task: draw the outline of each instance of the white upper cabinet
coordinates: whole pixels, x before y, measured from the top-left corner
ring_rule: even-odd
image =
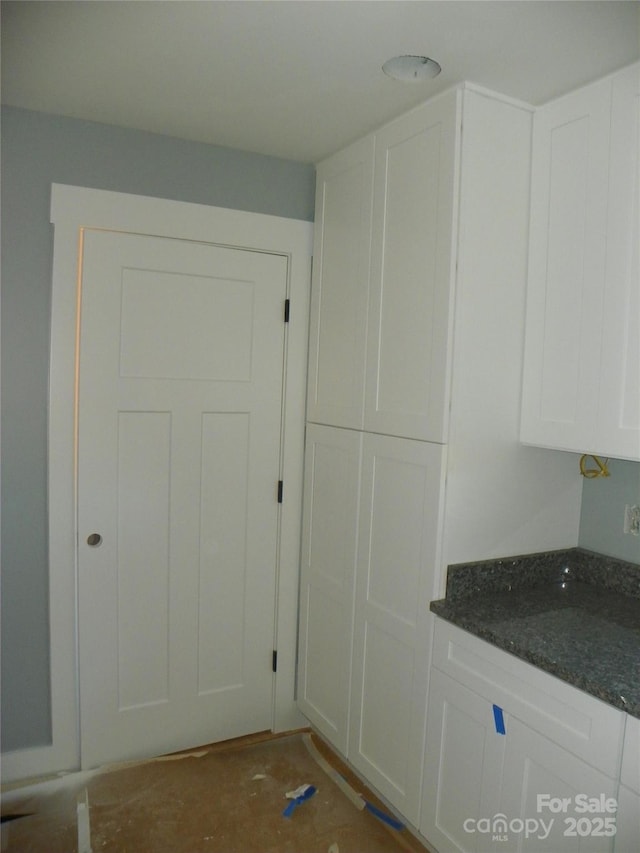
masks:
[[[314,254],[312,285],[307,417],[310,421],[357,429],[363,427],[366,325],[368,305],[374,138],[369,136],[321,163],[317,169]]]
[[[529,282],[523,399],[522,438],[526,442],[571,450],[601,451],[591,445],[597,409],[605,252],[609,144],[610,80],[547,105],[534,115]]]
[[[437,442],[446,442],[448,403],[451,306],[453,295],[452,280],[453,238],[456,168],[458,157],[460,92],[448,92],[381,129],[376,135],[370,293],[365,408],[365,430]]]
[[[640,458],[640,275],[639,252],[640,218],[640,66],[636,65],[615,77],[613,82],[611,124],[611,149],[609,183],[606,267],[603,308],[603,330],[600,385],[599,433],[596,446],[611,454],[636,459]]]
[[[314,262],[310,335],[310,366],[307,416],[310,421],[441,443],[446,441],[452,290],[453,233],[460,93],[454,90],[418,108],[318,165]]]
[[[539,108],[534,119],[529,280],[521,434],[522,442],[553,448],[636,459],[640,458],[640,366],[639,344],[640,316],[638,260],[638,65]]]

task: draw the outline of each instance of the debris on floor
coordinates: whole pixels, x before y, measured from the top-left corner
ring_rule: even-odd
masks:
[[[77,817],[78,853],[92,853],[91,844],[91,839],[88,790],[85,788],[84,792],[77,797]]]
[[[347,766],[340,763],[321,741],[303,731],[246,743],[212,745],[208,749],[159,760],[131,762],[67,776],[2,793],[3,814],[29,814],[2,825],[6,853],[126,853],[189,853],[222,850],[226,853],[338,853],[355,850],[370,853],[402,853],[425,850],[408,830],[398,831],[366,807],[371,800],[385,814],[389,809],[362,786]],[[291,796],[287,807],[297,811],[291,820],[282,820],[283,795],[286,790]]]
[[[284,817],[290,818],[297,807],[315,794],[317,789],[312,784],[303,784],[294,790],[286,793],[284,796],[292,801],[290,802],[283,812]]]
[[[348,783],[340,773],[333,767],[329,763],[321,754],[313,742],[311,734],[304,734],[303,741],[310,754],[323,770],[342,791],[358,810],[363,810],[365,807],[365,801]]]

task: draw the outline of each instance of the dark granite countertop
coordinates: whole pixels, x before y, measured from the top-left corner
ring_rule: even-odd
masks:
[[[614,706],[640,719],[640,566],[576,548],[498,560],[452,566],[448,569],[446,598],[431,603],[431,610],[437,615]]]

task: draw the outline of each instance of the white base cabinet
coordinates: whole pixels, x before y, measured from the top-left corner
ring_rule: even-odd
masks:
[[[449,624],[436,619],[428,714],[421,833],[441,853],[452,851],[545,851],[551,853],[586,851],[601,853],[614,850],[617,816],[615,810],[625,718],[625,714]],[[629,820],[627,811],[620,820]]]
[[[614,848],[615,853],[636,853],[640,848],[640,719],[628,716],[626,722],[619,791],[618,798],[619,809],[617,819],[617,831]]]
[[[616,818],[617,831],[614,841],[614,853],[636,853],[640,848],[640,794],[621,784],[617,793],[618,811]]]
[[[495,849],[491,833],[477,831],[478,826],[483,827],[483,821],[500,813],[500,791],[503,775],[505,738],[496,735],[491,702],[437,669],[433,669],[430,678],[423,798],[421,832],[438,851],[485,851]]]

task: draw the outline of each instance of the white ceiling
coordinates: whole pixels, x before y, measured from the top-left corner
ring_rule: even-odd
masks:
[[[465,79],[536,105],[626,65],[640,56],[640,1],[552,0],[492,1],[370,0],[197,0],[121,2],[2,0],[2,100],[5,104],[92,120],[308,162],[315,162],[437,92]],[[443,66],[440,77],[420,83],[401,83],[384,76],[380,65],[390,56],[409,53],[430,55]]]

